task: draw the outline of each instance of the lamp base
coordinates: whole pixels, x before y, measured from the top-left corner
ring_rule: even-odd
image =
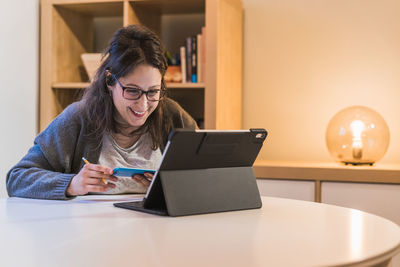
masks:
[[[354,162],[340,161],[346,165],[351,165],[355,166],[362,165],[369,165],[371,166],[375,163],[373,162]]]

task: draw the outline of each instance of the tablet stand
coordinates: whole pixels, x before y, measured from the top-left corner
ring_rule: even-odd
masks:
[[[163,206],[167,209],[168,216],[178,216],[228,211],[260,208],[262,204],[252,167],[245,167],[214,168],[206,169],[182,170],[164,170],[159,172],[161,182],[157,191],[161,190],[164,194],[156,194],[158,198],[154,200],[150,194],[145,203],[145,208],[159,208]]]

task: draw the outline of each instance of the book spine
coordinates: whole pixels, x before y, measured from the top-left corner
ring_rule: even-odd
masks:
[[[203,82],[202,65],[202,49],[203,51],[202,42],[202,36],[201,34],[197,34],[197,82]]]
[[[192,45],[192,52],[191,50],[192,56],[192,74],[191,79],[192,83],[196,83],[197,81],[197,36],[193,36],[191,37],[192,41],[191,43]]]
[[[187,82],[191,82],[192,78],[192,44],[192,39],[191,37],[187,37],[186,40],[186,78]]]
[[[185,46],[181,46],[180,49],[181,68],[182,79],[182,83],[186,83],[187,82],[186,75],[186,51]]]
[[[206,27],[202,27],[201,32],[201,37],[202,35],[201,40],[202,38],[201,43],[202,43],[201,45],[202,49],[201,54],[202,52],[201,58],[199,59],[201,62],[202,67],[201,65],[202,71],[201,69],[202,77],[202,82],[205,82],[206,80],[206,69],[205,71],[206,63]]]

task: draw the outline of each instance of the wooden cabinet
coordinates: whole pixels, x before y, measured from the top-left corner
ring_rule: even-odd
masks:
[[[41,6],[40,107],[40,130],[44,129],[66,106],[78,98],[82,88],[87,86],[88,77],[84,70],[80,55],[84,53],[100,52],[105,48],[97,43],[105,43],[112,35],[117,28],[131,24],[141,24],[147,26],[162,37],[165,24],[162,23],[165,16],[184,16],[188,17],[200,15],[204,17],[202,26],[206,26],[206,40],[205,49],[206,53],[205,76],[205,83],[167,84],[171,97],[176,99],[195,119],[204,120],[204,128],[229,129],[241,129],[242,93],[242,38],[243,34],[242,17],[242,4],[240,0],[138,0],[134,1],[120,0],[41,0]],[[174,38],[181,39],[182,46],[187,35],[180,35],[169,28],[167,32],[174,32]]]
[[[273,161],[257,160],[254,165],[255,176],[260,179],[271,179],[291,181],[309,181],[314,183],[314,201],[320,202],[323,194],[322,189],[322,182],[366,183],[375,184],[400,185],[400,164],[380,164],[378,163],[372,166],[367,165],[359,166],[344,165],[332,162],[328,163],[296,162]]]

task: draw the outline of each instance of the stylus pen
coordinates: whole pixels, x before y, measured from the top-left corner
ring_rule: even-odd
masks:
[[[90,164],[90,162],[84,157],[82,157],[82,161],[83,160],[85,164]],[[102,182],[105,184],[107,184],[107,180],[104,178],[102,178]]]

